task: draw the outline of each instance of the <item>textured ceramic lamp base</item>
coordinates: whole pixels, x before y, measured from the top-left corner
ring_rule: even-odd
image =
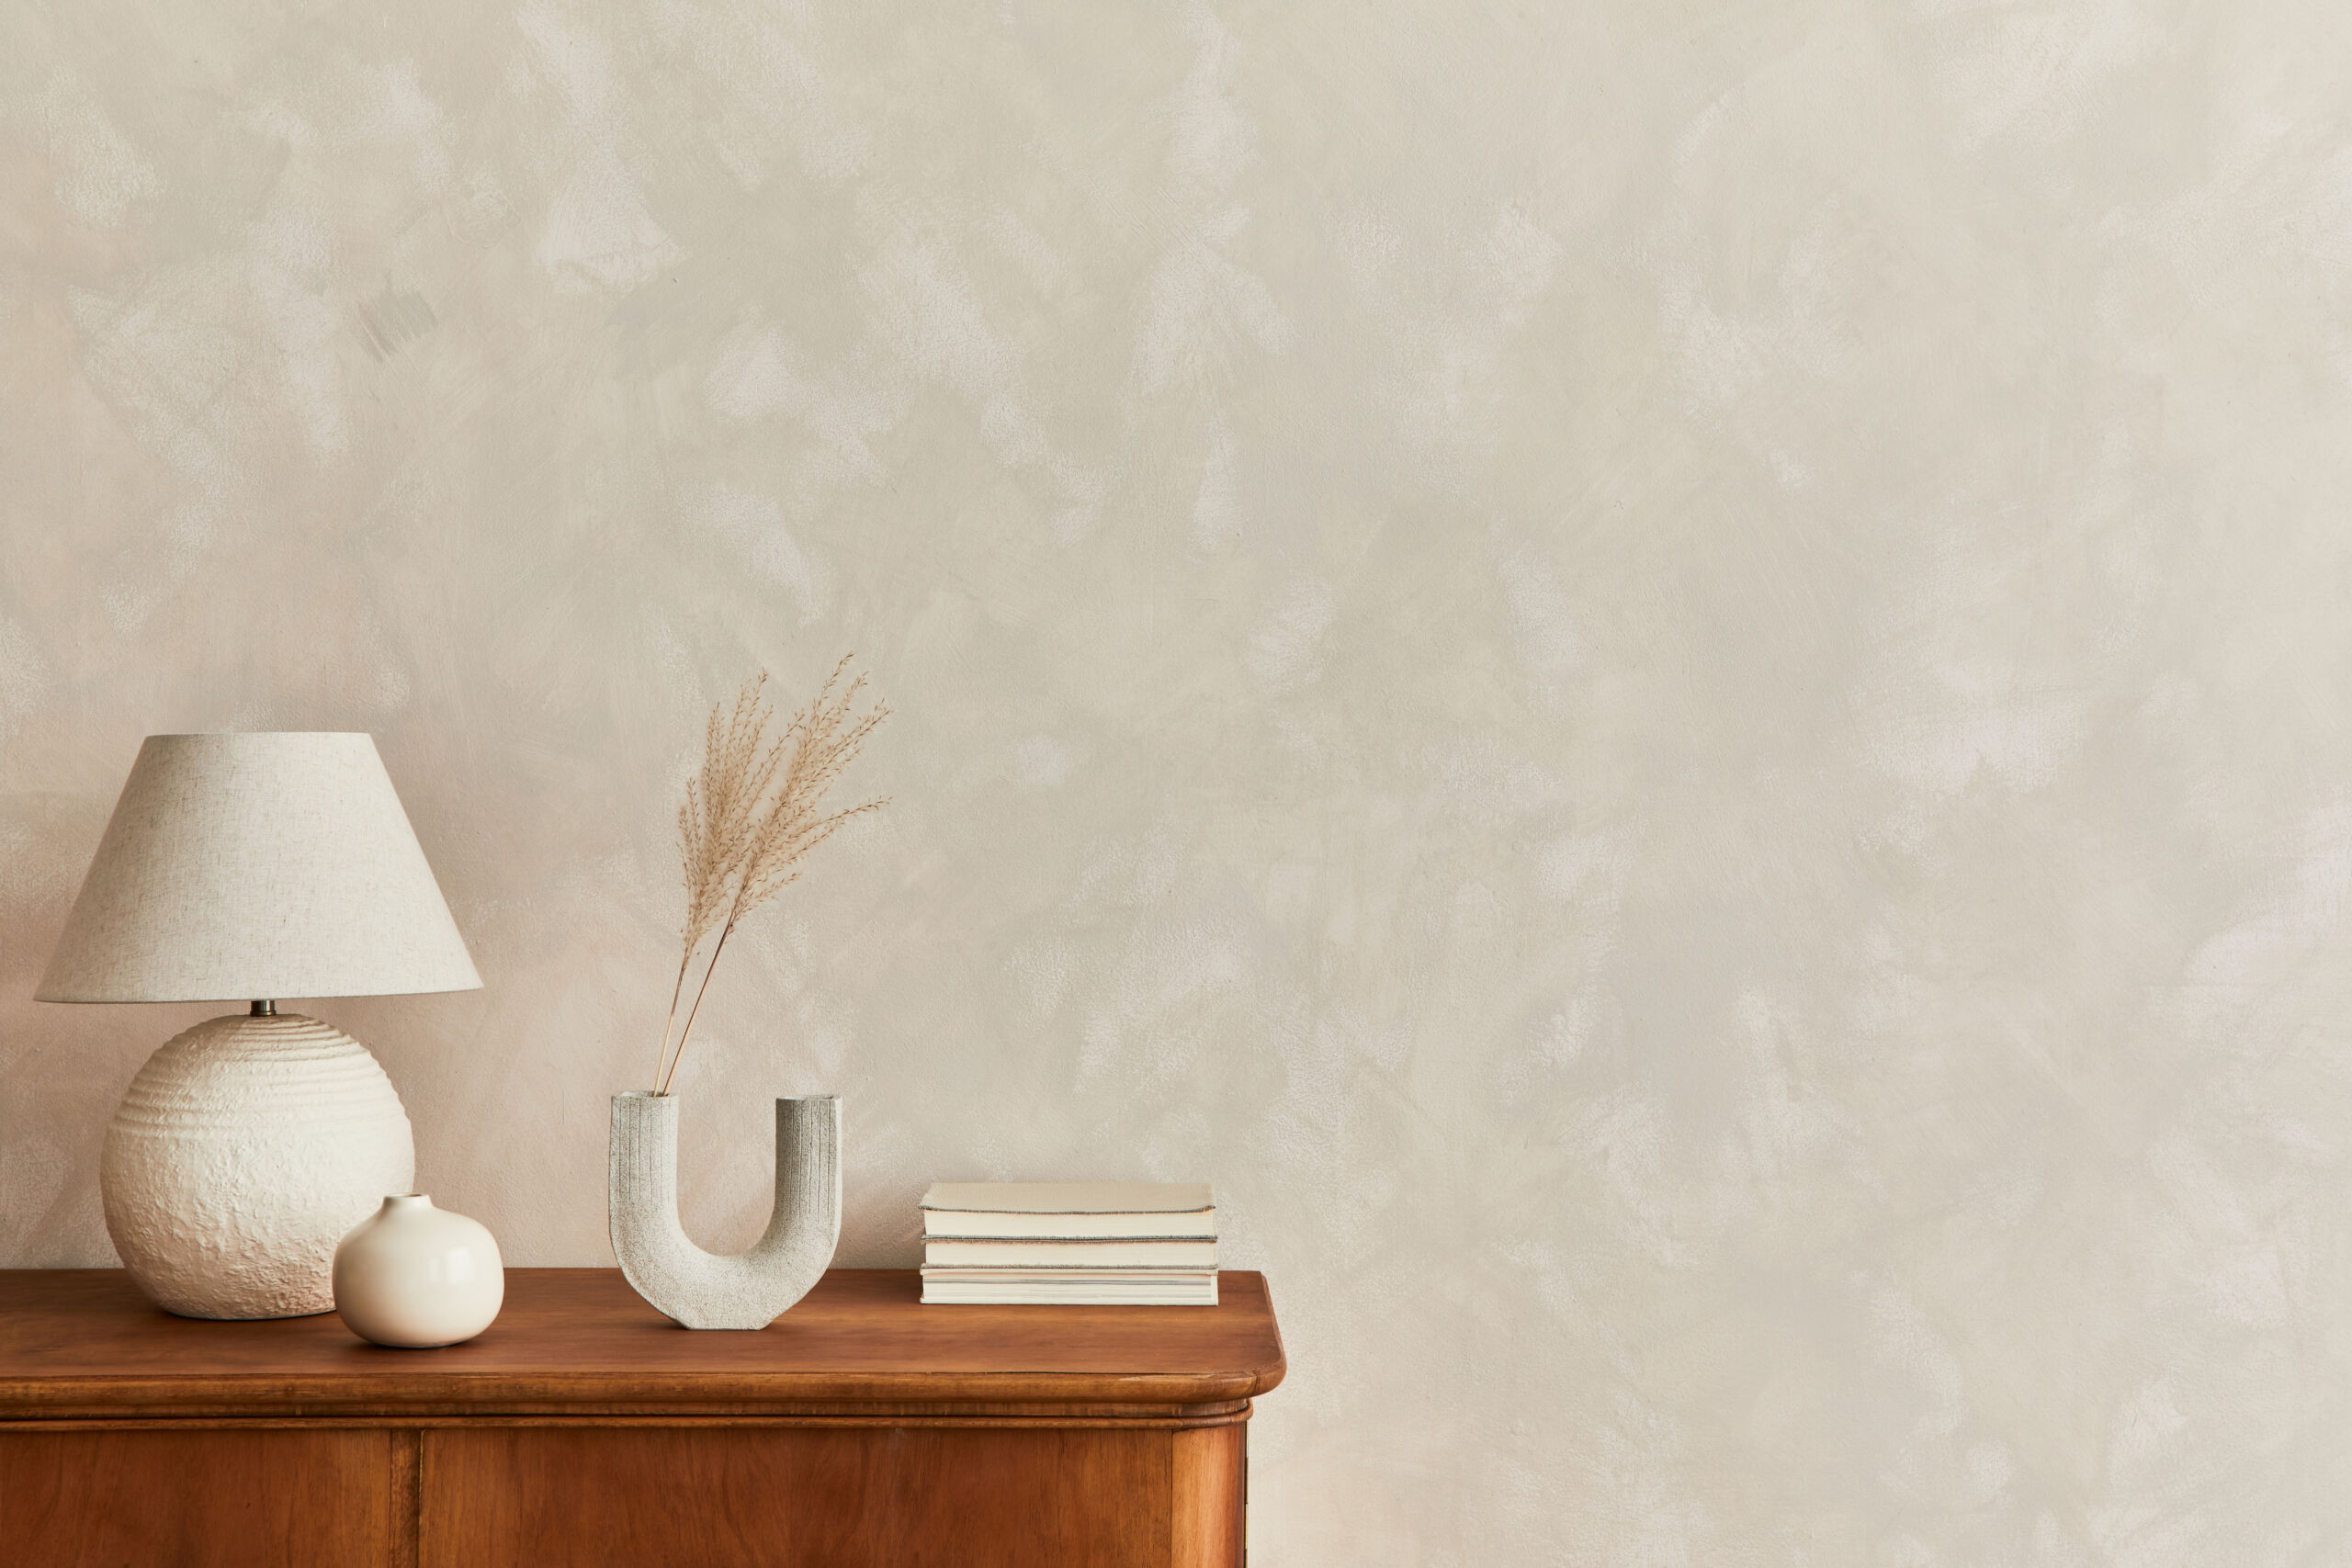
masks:
[[[333,1310],[332,1265],[337,1243],[390,1194],[409,1192],[414,1177],[412,1131],[397,1093],[375,1059],[356,1041],[316,1019],[288,1015],[219,1017],[185,1032],[158,1050],[137,1074],[106,1135],[99,1175],[109,1235],[134,1280],[164,1309],[187,1316],[241,1319],[296,1316]]]
[[[832,1097],[776,1100],[775,1193],[769,1224],[758,1244],[742,1255],[707,1254],[686,1237],[678,1214],[676,1177],[678,1100],[632,1090],[613,1097],[609,1179],[610,1237],[626,1279],[649,1303],[687,1328],[754,1330],[764,1327],[805,1295],[829,1266],[837,1244],[841,1213],[839,1100]]]

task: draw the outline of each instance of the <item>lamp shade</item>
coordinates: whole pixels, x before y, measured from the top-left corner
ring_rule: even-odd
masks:
[[[36,996],[44,1001],[84,1002],[270,999],[477,989],[481,983],[369,735],[363,733],[233,733],[150,737],[143,742]]]

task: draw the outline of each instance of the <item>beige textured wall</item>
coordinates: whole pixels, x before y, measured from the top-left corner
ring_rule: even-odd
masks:
[[[1270,1564],[2288,1564],[2352,1556],[2352,13],[2334,4],[1279,3],[157,5],[17,3],[0,19],[0,1262],[106,1262],[94,1173],[102,1121],[142,1055],[204,1009],[44,1008],[26,999],[141,736],[210,727],[374,730],[489,982],[480,995],[322,1005],[377,1046],[416,1119],[422,1180],[530,1264],[602,1262],[605,1097],[649,1074],[678,908],[668,824],[705,705],[763,660],[795,691],[854,647],[899,708],[863,771],[897,806],[835,845],[723,976],[684,1081],[705,1234],[746,1235],[764,1201],[763,1095],[830,1088],[849,1103],[847,1263],[911,1263],[915,1195],[931,1178],[1146,1176],[1215,1179],[1232,1261],[1272,1273],[1295,1368],[1254,1427],[1253,1541]]]

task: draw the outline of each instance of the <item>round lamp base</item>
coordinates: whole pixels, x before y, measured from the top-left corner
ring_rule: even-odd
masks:
[[[218,1017],[184,1032],[161,1047],[139,1071],[108,1128],[101,1158],[101,1191],[107,1231],[134,1280],[164,1309],[187,1316],[228,1319],[277,1318],[333,1310],[332,1265],[337,1243],[390,1195],[413,1190],[413,1137],[399,1097],[378,1063],[356,1040],[313,1018],[286,1015]]]

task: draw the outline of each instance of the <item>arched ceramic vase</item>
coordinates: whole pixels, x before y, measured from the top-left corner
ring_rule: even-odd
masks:
[[[839,1099],[830,1096],[777,1100],[774,1206],[764,1235],[748,1252],[731,1256],[707,1254],[687,1236],[679,1219],[676,1176],[678,1100],[642,1091],[626,1091],[612,1098],[608,1210],[612,1244],[627,1280],[648,1303],[688,1329],[763,1329],[803,1297],[828,1268],[837,1245],[841,1213]]]

